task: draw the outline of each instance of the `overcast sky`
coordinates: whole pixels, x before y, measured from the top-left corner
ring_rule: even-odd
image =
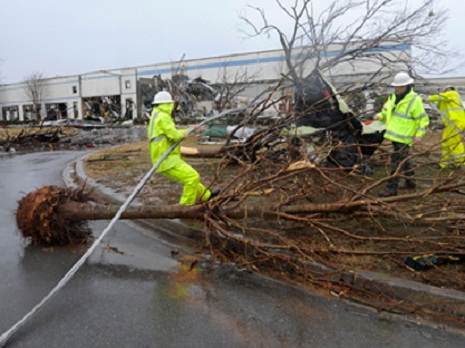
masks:
[[[19,82],[33,72],[41,72],[47,77],[74,75],[98,70],[140,66],[180,60],[183,56],[187,59],[210,57],[261,50],[280,48],[279,43],[268,38],[247,38],[239,29],[245,27],[238,14],[249,4],[264,8],[273,19],[279,13],[273,0],[77,0],[0,0],[0,57],[5,60],[0,64],[1,83]],[[446,37],[458,56],[465,59],[465,4],[458,0],[437,0],[437,4],[449,9],[449,19],[446,29]],[[465,66],[453,74],[465,77]],[[283,0],[285,4],[294,0]],[[327,1],[317,0],[321,4]],[[418,3],[422,0],[410,0]]]

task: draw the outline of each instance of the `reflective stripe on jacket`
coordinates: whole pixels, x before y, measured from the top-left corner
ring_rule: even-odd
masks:
[[[384,105],[380,116],[380,120],[386,123],[386,129],[385,138],[389,139],[393,141],[406,144],[412,147],[415,137],[423,137],[429,124],[429,118],[424,109],[421,97],[412,90],[395,106],[396,95],[392,94],[388,99]]]
[[[166,104],[161,104],[153,109],[147,131],[147,138],[149,142],[149,148],[152,164],[154,164],[159,160],[162,155],[166,153],[173,144],[183,139],[184,138],[184,134],[188,130],[178,130],[171,116],[174,107],[174,103],[168,103]],[[177,146],[166,158],[160,165],[156,171],[161,172],[168,170],[184,160],[181,159],[180,146]]]
[[[462,104],[462,100],[459,94],[456,91],[452,90],[443,92],[437,95],[433,95],[427,98],[431,102],[436,102],[440,111],[444,114],[443,121],[445,124],[455,128],[456,127],[461,131],[465,129],[465,112]]]

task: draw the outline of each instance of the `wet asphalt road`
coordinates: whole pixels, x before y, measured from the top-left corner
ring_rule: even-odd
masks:
[[[198,270],[187,272],[169,253],[174,246],[160,239],[150,228],[143,229],[132,223],[118,222],[107,238],[75,276],[54,298],[11,338],[7,347],[375,347],[465,347],[465,337],[409,322],[384,318],[370,310],[280,285],[244,272],[240,273],[225,267],[211,273]],[[17,201],[26,194],[44,185],[62,185],[61,171],[67,163],[84,154],[77,152],[51,152],[0,157],[0,334],[6,331],[44,297],[79,258],[80,254],[66,248],[50,250],[27,246],[18,234],[14,215]],[[99,234],[106,226],[106,222],[92,223],[94,233]]]

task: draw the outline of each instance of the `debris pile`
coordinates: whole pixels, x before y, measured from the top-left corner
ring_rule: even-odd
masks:
[[[27,127],[29,128],[21,127],[5,128],[0,131],[0,146],[7,152],[13,149],[24,151],[33,150],[53,150],[61,148],[67,140],[65,139],[70,139],[78,133],[78,130],[69,128],[63,128],[59,126],[57,127]]]

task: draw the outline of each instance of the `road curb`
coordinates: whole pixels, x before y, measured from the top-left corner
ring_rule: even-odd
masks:
[[[363,271],[353,278],[353,285],[359,287],[383,294],[399,301],[403,301],[412,306],[422,310],[428,309],[434,312],[438,312],[456,317],[465,320],[465,293],[451,289],[445,289],[403,279],[389,277],[378,273]]]
[[[392,277],[375,272],[347,270],[338,271],[317,263],[305,263],[307,267],[316,274],[321,274],[325,279],[329,279],[336,282],[345,283],[357,288],[367,290],[374,294],[388,297],[424,313],[429,312],[437,312],[457,318],[461,321],[465,321],[465,293],[457,290],[441,288],[413,281]]]

